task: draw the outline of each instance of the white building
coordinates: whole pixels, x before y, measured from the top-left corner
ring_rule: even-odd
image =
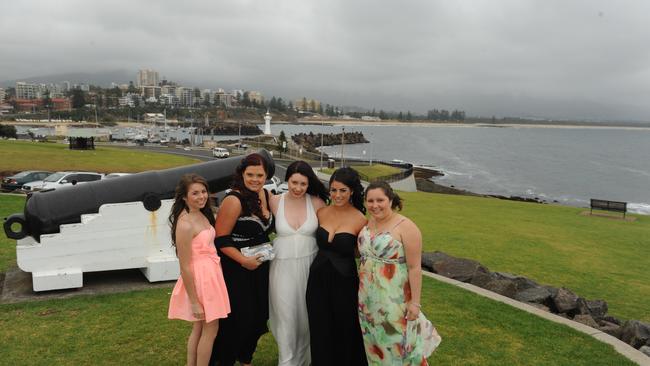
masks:
[[[142,69],[138,71],[136,82],[136,87],[149,86],[159,86],[159,76],[158,72],[150,69]]]
[[[23,82],[16,82],[16,99],[37,99],[41,97],[40,92],[40,87],[34,84]]]
[[[214,104],[219,106],[222,105],[228,108],[232,107],[235,97],[231,94],[226,93],[223,89],[219,89],[216,93],[215,91],[214,100]]]
[[[150,123],[161,123],[161,124],[165,122],[165,116],[161,113],[146,113],[145,112],[144,117],[145,122]]]
[[[194,104],[194,91],[192,88],[182,87],[178,87],[176,90],[176,95],[179,99],[180,104],[181,106],[192,107]]]

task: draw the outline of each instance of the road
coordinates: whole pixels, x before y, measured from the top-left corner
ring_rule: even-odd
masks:
[[[197,149],[189,150],[189,151],[178,148],[173,148],[157,146],[125,146],[123,147],[148,151],[152,151],[189,157],[201,160],[202,161],[208,161],[217,160],[212,156],[212,152],[209,150]],[[292,161],[281,159],[274,159],[275,165],[275,176],[279,178],[283,182],[285,176],[287,167]]]

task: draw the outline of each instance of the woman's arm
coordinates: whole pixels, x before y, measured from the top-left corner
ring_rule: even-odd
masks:
[[[215,226],[216,236],[218,238],[223,239],[227,237],[226,241],[230,240],[229,238],[240,214],[241,214],[241,203],[235,196],[227,196],[223,201],[218,214]],[[232,243],[230,241],[229,243],[224,246],[220,246],[219,249],[226,255],[247,269],[252,270],[256,269],[260,264],[258,257],[262,255],[254,257],[247,257],[241,254],[240,250],[230,245],[227,245]]]
[[[202,304],[199,301],[196,292],[194,280],[194,276],[191,264],[192,252],[191,244],[193,237],[192,224],[185,217],[179,218],[176,228],[176,243],[177,253],[179,260],[181,276],[190,300],[192,313],[198,319],[204,319],[204,312]]]
[[[411,220],[407,219],[402,225],[401,230],[401,240],[404,246],[408,273],[408,279],[411,291],[411,299],[407,304],[407,320],[415,320],[420,312],[420,306],[422,277],[421,264],[422,238],[420,230],[417,227]]]
[[[274,214],[272,215],[277,215],[277,211],[281,195],[277,194],[279,195],[272,195],[269,197],[271,212]]]

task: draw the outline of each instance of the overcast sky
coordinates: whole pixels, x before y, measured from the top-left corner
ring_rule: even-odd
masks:
[[[286,99],[313,98],[332,104],[423,113],[432,108],[461,109],[470,115],[525,116],[608,119],[630,119],[650,121],[650,0],[593,1],[549,0],[355,1],[328,0],[248,1],[126,1],[21,0],[4,2],[0,8],[0,81],[61,73],[126,70],[134,74],[141,68],[153,68],[171,80],[206,88],[259,90],[266,96],[277,95]]]

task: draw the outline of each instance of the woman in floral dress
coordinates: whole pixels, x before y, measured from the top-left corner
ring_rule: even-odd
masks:
[[[428,336],[422,333],[420,320],[426,321],[420,311],[421,271],[421,255],[422,241],[420,231],[411,220],[399,214],[394,210],[402,208],[401,200],[385,182],[377,182],[369,185],[365,194],[365,203],[370,216],[369,222],[361,231],[358,238],[358,246],[361,257],[359,272],[360,283],[358,311],[368,363],[372,365],[427,365],[425,346]]]

